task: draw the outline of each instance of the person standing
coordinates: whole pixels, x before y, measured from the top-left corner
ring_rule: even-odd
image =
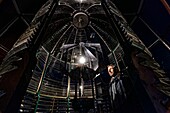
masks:
[[[123,75],[122,75],[117,67],[111,64],[112,65],[108,65],[107,68],[108,73],[111,78],[109,85],[109,92],[111,101],[111,105],[114,112],[115,113],[121,113],[122,111],[122,107],[124,104],[126,99],[126,95],[125,90],[122,79]]]

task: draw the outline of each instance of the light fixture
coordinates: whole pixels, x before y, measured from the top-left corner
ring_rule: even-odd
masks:
[[[81,3],[87,1],[85,0],[76,0],[76,1]]]
[[[84,56],[80,56],[79,61],[80,64],[84,64],[86,61],[86,60]]]

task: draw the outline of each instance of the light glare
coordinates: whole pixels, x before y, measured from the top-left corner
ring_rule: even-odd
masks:
[[[83,86],[80,86],[81,91],[83,88]]]
[[[85,57],[81,56],[79,60],[80,65],[81,64],[84,64],[86,61]]]

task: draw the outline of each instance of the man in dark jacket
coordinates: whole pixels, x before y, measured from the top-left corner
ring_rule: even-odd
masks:
[[[108,73],[111,77],[110,83],[109,90],[111,101],[112,106],[114,113],[121,113],[122,107],[124,105],[126,97],[125,89],[123,85],[122,79],[123,75],[121,75],[121,74],[117,67],[113,65],[110,65],[106,68],[108,68]]]

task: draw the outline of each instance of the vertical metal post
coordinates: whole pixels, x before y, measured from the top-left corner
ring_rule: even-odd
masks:
[[[48,67],[50,57],[50,53],[47,53],[46,61],[45,62],[41,76],[38,87],[36,93],[37,97],[38,95],[38,101],[37,99],[36,106],[34,112],[35,113],[36,113],[38,106],[40,98],[40,90],[42,86],[43,81],[46,73],[46,71]]]
[[[91,79],[92,90],[92,94],[94,103],[94,113],[96,113],[96,107],[97,109],[96,103],[96,99],[95,95],[94,88],[95,87],[93,79]]]
[[[52,110],[51,113],[55,112],[54,111],[55,103],[55,98],[53,98]]]
[[[77,87],[78,81],[76,77],[75,86],[75,99],[77,99]]]
[[[71,112],[70,111],[69,107],[70,109],[70,77],[68,75],[68,81],[67,94],[67,113]]]

